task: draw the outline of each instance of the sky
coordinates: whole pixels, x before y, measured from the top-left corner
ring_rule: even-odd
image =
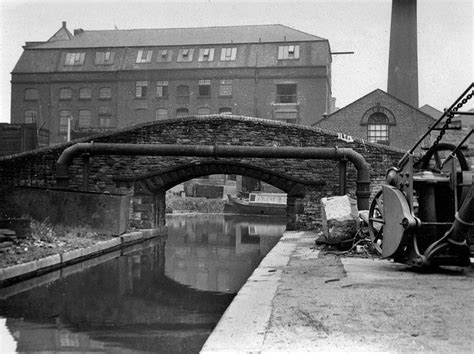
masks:
[[[354,51],[349,55],[334,55],[332,65],[332,91],[338,107],[343,107],[377,88],[387,91],[387,83],[391,4],[391,0],[313,0],[309,1],[291,0],[253,1],[221,0],[144,1],[120,0],[111,1],[105,0],[60,1],[55,0],[0,0],[0,122],[10,122],[11,73],[22,52],[25,41],[46,41],[59,29],[65,20],[71,33],[74,29],[95,30],[147,28],[164,28],[266,24],[282,24],[307,33],[328,39],[333,52]],[[474,79],[473,28],[474,9],[471,0],[418,0],[417,14],[418,32],[419,105],[428,104],[440,110],[450,106]]]

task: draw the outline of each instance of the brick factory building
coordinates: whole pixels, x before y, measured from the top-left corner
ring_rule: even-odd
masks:
[[[24,51],[12,73],[11,123],[35,123],[50,131],[50,144],[66,141],[69,121],[72,138],[144,122],[193,115],[222,114],[229,113],[278,120],[305,125],[311,125],[333,110],[331,92],[331,54],[328,40],[281,25],[267,25],[162,29],[104,30],[75,30],[73,35],[63,22],[62,26],[47,42],[26,42]]]

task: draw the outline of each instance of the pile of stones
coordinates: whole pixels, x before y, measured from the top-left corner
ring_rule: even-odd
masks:
[[[16,233],[14,230],[6,229],[0,229],[0,250],[7,248],[12,246],[13,244],[17,239]]]

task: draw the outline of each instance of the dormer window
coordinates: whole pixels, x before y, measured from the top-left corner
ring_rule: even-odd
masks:
[[[136,63],[147,63],[151,62],[153,51],[151,50],[138,50],[137,56]]]
[[[201,48],[199,53],[199,57],[198,61],[203,62],[210,62],[214,60],[214,48]]]
[[[157,57],[157,62],[170,62],[172,57],[172,50],[166,49],[164,49],[159,51],[159,55]]]
[[[65,59],[64,65],[67,66],[81,65],[84,63],[85,57],[85,53],[83,52],[80,52],[76,53],[67,53]]]
[[[180,49],[178,53],[177,63],[178,62],[191,62],[193,59],[193,49]]]
[[[235,61],[236,57],[236,53],[237,49],[236,47],[229,47],[227,48],[222,48],[221,51],[221,56],[220,60],[223,61]]]
[[[290,59],[299,59],[299,45],[288,45],[284,46],[279,46],[278,54],[278,58],[279,60]]]
[[[96,52],[95,65],[112,65],[114,61],[115,52],[112,52],[108,51],[106,52]]]

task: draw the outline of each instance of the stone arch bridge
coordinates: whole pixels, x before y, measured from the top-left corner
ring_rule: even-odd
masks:
[[[277,157],[271,158],[240,156],[225,157],[213,156],[192,156],[175,154],[171,156],[155,156],[147,154],[131,156],[127,154],[92,155],[85,153],[71,159],[66,172],[68,190],[87,190],[93,192],[127,195],[131,197],[130,225],[147,228],[164,225],[166,190],[189,179],[212,174],[234,174],[252,177],[264,181],[281,189],[288,193],[287,221],[291,228],[311,228],[320,218],[319,202],[321,197],[337,195],[344,191],[356,198],[357,171],[354,165],[342,159],[337,160]],[[77,143],[113,144],[158,145],[245,147],[286,148],[323,148],[341,149],[350,148],[362,155],[369,164],[372,194],[384,178],[386,169],[396,163],[403,156],[403,151],[378,144],[372,144],[356,138],[351,139],[333,132],[315,128],[249,117],[212,115],[208,116],[196,116],[146,123],[30,152],[0,158],[0,171],[3,193],[7,193],[13,187],[57,188],[64,184],[65,173],[58,168],[57,161],[64,150]],[[341,180],[340,171],[348,178]]]

